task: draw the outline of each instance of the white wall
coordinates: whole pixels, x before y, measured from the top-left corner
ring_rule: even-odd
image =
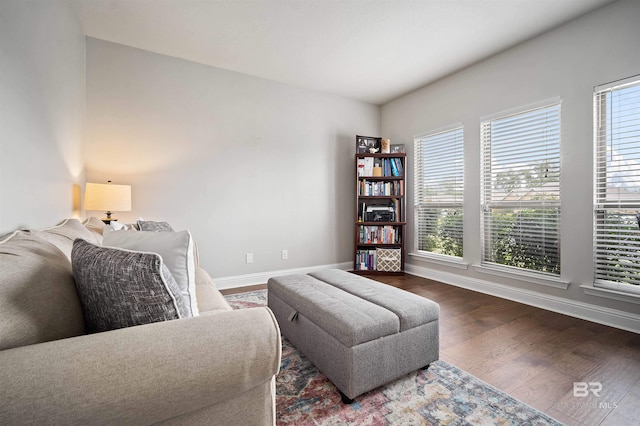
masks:
[[[177,229],[190,229],[198,245],[202,265],[215,277],[229,277],[352,261],[352,225],[353,211],[355,134],[379,134],[379,106],[315,92],[89,38],[87,42],[87,142],[85,148],[87,180],[132,184],[133,212],[117,214],[121,221],[143,218],[168,221]],[[254,264],[245,264],[246,252],[254,253]],[[288,249],[289,260],[280,260],[281,249]]]
[[[413,135],[459,122],[464,122],[465,140],[465,189],[464,258],[471,265],[480,264],[480,117],[558,96],[562,98],[562,151],[561,155],[562,215],[562,277],[571,283],[567,290],[551,288],[517,280],[479,273],[472,267],[462,270],[412,258],[407,259],[409,270],[453,283],[526,300],[561,311],[592,309],[627,318],[634,324],[639,324],[640,305],[586,295],[580,285],[591,283],[593,271],[592,262],[592,95],[594,86],[640,73],[640,57],[637,53],[640,40],[640,1],[618,1],[561,27],[382,106],[382,134],[394,142],[407,144],[410,164],[413,160]],[[414,248],[413,229],[410,222],[408,247]],[[410,184],[408,205],[412,205],[413,188]],[[610,312],[609,307],[623,312]]]
[[[84,78],[85,46],[84,36],[73,7],[66,1],[37,1],[1,0],[0,9],[0,233],[5,233],[21,226],[38,227],[50,226],[74,213],[73,185],[84,181],[82,151],[85,104]]]

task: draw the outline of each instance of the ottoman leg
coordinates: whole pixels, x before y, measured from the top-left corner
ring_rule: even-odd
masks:
[[[339,391],[339,393],[341,397],[342,402],[345,404],[351,404],[355,401],[354,400],[349,398],[341,391]]]

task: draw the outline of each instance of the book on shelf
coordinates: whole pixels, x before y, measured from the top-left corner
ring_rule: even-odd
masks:
[[[396,221],[401,221],[402,216],[401,207],[401,203],[399,199],[395,198],[391,200],[393,201],[392,202],[394,209]]]
[[[400,176],[399,173],[398,168],[396,164],[396,158],[391,158],[390,160],[391,172],[393,176]]]
[[[356,270],[369,270],[373,271],[376,270],[377,264],[377,257],[375,249],[361,249],[356,252],[357,261],[356,262]]]
[[[402,162],[400,158],[395,158],[385,158],[383,164],[384,176],[395,177],[402,176]]]
[[[371,157],[365,157],[364,160],[364,176],[373,176],[374,164],[374,159]]]
[[[357,168],[359,177],[397,177],[403,175],[403,170],[402,159],[393,157],[391,158],[380,158],[370,157],[357,158]]]
[[[404,171],[402,161],[400,158],[395,158],[396,161],[395,161],[398,172],[398,175],[396,176],[402,176],[404,175]]]
[[[360,225],[359,242],[361,244],[397,244],[401,243],[401,231],[399,227],[391,225],[378,226]]]
[[[358,191],[358,196],[404,196],[404,180],[394,181],[370,181],[366,179],[361,180],[359,180]]]

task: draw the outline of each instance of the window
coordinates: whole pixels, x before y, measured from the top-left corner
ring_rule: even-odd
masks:
[[[609,288],[636,293],[640,292],[640,78],[635,78],[595,88],[594,101],[594,286]]]
[[[415,149],[415,192],[416,248],[418,252],[461,257],[463,253],[463,128],[461,124],[449,128],[416,137],[414,141]]]
[[[484,119],[481,124],[482,166],[481,186],[482,196],[482,264],[495,267],[511,268],[560,276],[560,117],[561,109],[559,100],[545,102],[542,106],[534,106],[511,113],[505,113],[495,118]]]

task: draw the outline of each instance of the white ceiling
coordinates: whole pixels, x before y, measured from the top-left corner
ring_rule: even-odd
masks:
[[[77,0],[82,24],[88,36],[267,79],[374,103],[381,104],[519,43],[612,1],[608,0]]]

